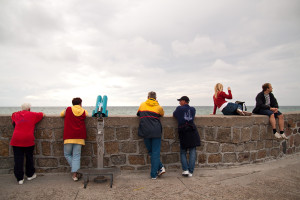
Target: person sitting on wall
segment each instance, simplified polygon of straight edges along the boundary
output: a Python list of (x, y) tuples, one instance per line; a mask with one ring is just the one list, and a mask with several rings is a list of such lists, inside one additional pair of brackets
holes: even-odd
[(144, 142), (150, 156), (151, 160), (151, 171), (150, 175), (152, 179), (157, 179), (157, 177), (165, 173), (165, 169), (160, 159), (161, 138), (162, 134), (162, 126), (159, 118), (164, 116), (164, 110), (159, 104), (156, 99), (156, 93), (152, 91), (148, 93), (148, 98), (146, 102), (141, 103), (141, 104), (136, 115), (140, 117), (140, 119), (138, 131), (138, 135), (143, 138), (144, 138)]
[(215, 89), (215, 93), (213, 97), (214, 105), (213, 115), (217, 114), (216, 113), (216, 109), (219, 108), (220, 111), (225, 115), (232, 115), (251, 116), (252, 114), (252, 113), (244, 111), (242, 111), (242, 106), (239, 104), (228, 102), (224, 99), (232, 99), (231, 87), (228, 87), (228, 94), (226, 94), (223, 90), (223, 86), (221, 83), (217, 83), (215, 86), (214, 91)]
[[(258, 114), (264, 115), (268, 115), (269, 116), (269, 120), (273, 130), (274, 136), (278, 139), (282, 138), (284, 139), (288, 139), (285, 134), (284, 131), (284, 119), (283, 114), (277, 109), (279, 108), (278, 103), (272, 92), (272, 86), (270, 83), (266, 83), (262, 85), (262, 89), (263, 89), (256, 97), (256, 104), (254, 110), (253, 108), (253, 113)], [(274, 118), (278, 118), (278, 123), (280, 131), (280, 135), (277, 131), (276, 128), (276, 119)]]
[(80, 168), (81, 150), (82, 145), (85, 145), (86, 133), (85, 119), (88, 114), (86, 110), (82, 108), (82, 102), (81, 98), (77, 97), (78, 98), (73, 98), (72, 102), (73, 106), (67, 108), (61, 112), (61, 117), (65, 117), (64, 122), (64, 133), (63, 137), (64, 143), (64, 155), (71, 168), (72, 178), (74, 181), (78, 181), (81, 176), (81, 174), (77, 172)]
[[(185, 176), (192, 177), (194, 170), (196, 158), (196, 147), (201, 145), (200, 137), (196, 127), (194, 123), (194, 120), (196, 111), (194, 107), (190, 107), (189, 104), (190, 99), (186, 96), (182, 96), (180, 99), (176, 99), (178, 100), (180, 105), (176, 109), (173, 113), (173, 117), (177, 118), (178, 124), (178, 131), (180, 143), (180, 155), (182, 168), (183, 170), (182, 175)], [(189, 163), (187, 160), (187, 150), (189, 150)]]
[(41, 112), (31, 112), (31, 105), (28, 103), (24, 103), (21, 107), (22, 111), (17, 112), (13, 113), (11, 118), (14, 129), (13, 135), (10, 144), (13, 148), (14, 156), (14, 174), (19, 184), (24, 184), (24, 153), (26, 158), (26, 169), (25, 173), (27, 177), (27, 180), (34, 180), (37, 176), (35, 173), (33, 154), (35, 144), (34, 140), (35, 140), (34, 134), (35, 124), (42, 120), (45, 114)]

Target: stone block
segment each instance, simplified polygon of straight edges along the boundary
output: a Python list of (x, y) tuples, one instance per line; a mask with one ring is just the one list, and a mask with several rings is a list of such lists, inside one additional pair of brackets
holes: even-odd
[(54, 142), (53, 144), (52, 142), (53, 151), (53, 155), (56, 156), (64, 156), (64, 143), (62, 142)]
[(52, 129), (51, 129), (45, 128), (47, 129), (35, 129), (35, 130), (34, 134), (36, 139), (52, 139)]
[(138, 135), (138, 127), (133, 127), (131, 128), (132, 136), (133, 141), (134, 140), (138, 140), (143, 139), (139, 136)]
[(40, 155), (41, 151), (41, 150), (40, 146), (39, 141), (36, 140), (35, 142), (35, 146), (33, 154), (36, 155)]
[(267, 155), (267, 151), (265, 150), (259, 150), (257, 155), (257, 159), (261, 159), (266, 157)]
[(104, 130), (104, 141), (108, 141), (115, 140), (115, 128), (113, 127), (105, 127)]
[(5, 138), (10, 138), (8, 139), (12, 138), (12, 137), (14, 130), (12, 125), (8, 127), (1, 127), (0, 130), (0, 137)]
[(180, 152), (180, 143), (179, 142), (175, 142), (171, 144), (171, 152)]
[(235, 145), (231, 144), (229, 144), (225, 143), (221, 145), (222, 151), (223, 152), (234, 152), (235, 150)]
[(260, 140), (260, 127), (258, 125), (254, 125), (253, 127), (252, 125), (252, 131), (251, 140), (257, 141), (255, 140)]
[(169, 141), (166, 141), (162, 140), (161, 143), (161, 152), (170, 152), (170, 146)]
[(58, 162), (57, 158), (37, 158), (36, 160), (38, 168), (39, 167), (48, 167), (46, 168), (52, 167), (56, 167), (58, 166)]
[(256, 150), (257, 146), (256, 148), (256, 142), (249, 142), (244, 144), (245, 150), (245, 151), (249, 151)]
[(258, 152), (251, 152), (250, 155), (250, 162), (252, 162), (256, 161), (257, 153)]
[(288, 123), (286, 127), (292, 128), (296, 128), (296, 124), (294, 120), (295, 119), (290, 119), (292, 118), (288, 119), (287, 123)]
[(93, 153), (93, 155), (97, 155), (98, 154), (97, 150), (98, 152), (98, 144), (96, 143), (92, 143)]
[(295, 147), (299, 147), (300, 145), (300, 134), (298, 134), (294, 136), (294, 145)]
[(167, 169), (171, 169), (169, 170), (176, 169), (181, 169), (181, 165), (177, 165), (179, 164), (175, 165), (168, 165)]
[(232, 143), (236, 144), (240, 143), (241, 139), (241, 128), (233, 128), (233, 134)]
[(123, 170), (131, 170), (129, 171), (135, 170), (135, 167), (131, 166), (121, 166), (120, 169)]
[(198, 157), (198, 162), (201, 164), (205, 164), (207, 159), (207, 155), (205, 154), (199, 154)]
[(117, 140), (126, 140), (130, 139), (130, 128), (128, 127), (119, 127), (121, 128), (116, 128), (116, 134)]
[(239, 153), (238, 156), (238, 162), (249, 162), (250, 158), (250, 153), (249, 152), (245, 152), (243, 153)]
[(219, 152), (219, 143), (207, 143), (206, 148), (206, 152), (209, 153), (215, 153)]
[(174, 132), (174, 128), (172, 127), (163, 127), (163, 138), (166, 139), (174, 139), (175, 135)]
[(275, 140), (273, 140), (273, 147), (278, 148), (279, 148), (281, 143), (279, 141)]
[(136, 153), (137, 151), (137, 142), (124, 142), (120, 144), (121, 146), (121, 152), (126, 153)]
[(286, 136), (288, 136), (292, 135), (293, 131), (291, 128), (286, 128), (285, 131)]
[(218, 127), (217, 134), (217, 139), (216, 137), (217, 142), (223, 142), (227, 143), (231, 142), (231, 128), (224, 128), (220, 127), (219, 129)]
[(220, 163), (222, 160), (222, 155), (220, 154), (211, 154), (209, 155), (208, 156), (208, 163)]
[(266, 140), (265, 143), (265, 148), (272, 148), (273, 146), (273, 141), (271, 140)]
[(59, 165), (65, 166), (69, 166), (69, 165), (65, 157), (60, 157), (58, 158), (59, 162)]
[(97, 128), (87, 128), (87, 136), (86, 141), (96, 141), (96, 136), (98, 132)]
[(13, 169), (14, 167), (14, 159), (12, 156), (11, 158), (7, 157), (0, 157), (0, 169)]
[(0, 156), (5, 156), (5, 157), (9, 156), (9, 141), (7, 140), (0, 140)]
[(265, 148), (264, 145), (264, 141), (258, 141), (257, 144), (257, 148), (255, 149), (260, 150)]
[(271, 156), (273, 156), (277, 158), (280, 154), (280, 148), (274, 148), (272, 149), (271, 150)]
[(245, 127), (241, 129), (241, 142), (246, 142), (250, 141), (251, 137), (250, 132), (250, 128), (249, 127)]
[(143, 155), (128, 155), (128, 160), (130, 165), (145, 165), (145, 159)]
[(297, 134), (297, 129), (293, 129), (293, 134)]
[(91, 167), (92, 166), (91, 157), (89, 156), (82, 156), (81, 159), (80, 164), (81, 168)]
[(117, 142), (104, 142), (105, 155), (106, 154), (114, 154), (119, 153), (119, 143)]
[(126, 155), (124, 154), (120, 154), (122, 155), (112, 155), (111, 158), (112, 165), (121, 165), (126, 164)]
[[(201, 140), (202, 139), (203, 140), (205, 138), (204, 133), (204, 127), (202, 126), (197, 126), (197, 129)], [(177, 136), (174, 136), (178, 138), (178, 134)], [(178, 133), (178, 130), (177, 131)]]
[(216, 139), (216, 137), (217, 127), (205, 127), (204, 130), (204, 139), (207, 141), (215, 141)]
[(47, 141), (42, 141), (41, 143), (42, 151), (42, 155), (47, 156), (51, 156), (51, 143)]
[(245, 147), (244, 144), (238, 144), (235, 149), (235, 152), (241, 152), (245, 151)]
[(148, 152), (148, 151), (144, 143), (144, 141), (138, 141), (138, 145), (139, 149), (138, 153), (141, 154), (147, 154)]
[(166, 154), (162, 155), (162, 163), (166, 164), (175, 163), (179, 162), (179, 154), (177, 153), (169, 153), (171, 154)]
[(137, 170), (149, 170), (151, 168), (150, 165), (146, 165), (148, 166), (139, 166), (138, 165)]
[(63, 140), (64, 130), (63, 128), (57, 128), (53, 129), (53, 131), (54, 137), (56, 141), (58, 140), (62, 141)]
[(82, 149), (81, 153), (82, 151), (81, 155), (84, 156), (92, 156), (93, 154), (92, 147), (92, 143), (86, 142), (85, 145), (82, 145)]
[(223, 158), (223, 162), (226, 163), (235, 163), (237, 161), (236, 154), (234, 153), (224, 153)]

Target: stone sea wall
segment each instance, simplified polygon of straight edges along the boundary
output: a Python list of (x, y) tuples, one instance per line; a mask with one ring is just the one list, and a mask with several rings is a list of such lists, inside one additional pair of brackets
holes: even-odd
[[(300, 112), (293, 112), (289, 113), (284, 113), (285, 123), (285, 132), (289, 140), (279, 140), (274, 138), (271, 127), (267, 116), (254, 115), (249, 117), (214, 115), (200, 116), (196, 117), (195, 122), (199, 132), (202, 143), (202, 146), (197, 148), (197, 154), (196, 167), (201, 167), (227, 165), (235, 165), (262, 162), (271, 159), (275, 159), (283, 156), (286, 154), (292, 154), (300, 151)], [(137, 135), (139, 120), (136, 116), (113, 116), (104, 119), (104, 167), (114, 166), (124, 170), (143, 170), (150, 169), (150, 160), (142, 138)], [(39, 173), (56, 172), (69, 172), (70, 168), (63, 154), (63, 131), (64, 123), (63, 118), (56, 116), (46, 116), (43, 120), (36, 125), (35, 133), (36, 141), (34, 155), (36, 171)], [(179, 169), (180, 165), (179, 143), (177, 129), (177, 122), (173, 117), (169, 116), (161, 118), (163, 128), (161, 152), (161, 160), (167, 169)], [(10, 116), (0, 116), (0, 173), (12, 173), (14, 164), (12, 147), (9, 144), (13, 131)], [(89, 117), (86, 120), (87, 134), (86, 145), (82, 147), (81, 168), (97, 168), (97, 146), (96, 137), (98, 132), (97, 125), (97, 119)]]

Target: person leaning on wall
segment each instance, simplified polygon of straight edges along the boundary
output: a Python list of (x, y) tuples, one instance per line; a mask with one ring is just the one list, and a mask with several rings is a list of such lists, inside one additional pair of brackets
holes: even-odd
[(215, 89), (215, 93), (213, 96), (214, 106), (213, 115), (217, 114), (216, 113), (216, 109), (218, 108), (224, 115), (232, 115), (251, 116), (252, 114), (252, 113), (244, 111), (242, 111), (242, 106), (239, 104), (234, 103), (230, 102), (228, 102), (224, 99), (232, 99), (231, 87), (228, 87), (228, 94), (226, 94), (223, 90), (223, 86), (221, 83), (217, 83), (215, 86), (214, 91)]
[(164, 116), (164, 111), (162, 107), (161, 107), (156, 99), (156, 93), (152, 91), (148, 93), (148, 97), (146, 101), (141, 104), (138, 110), (137, 115), (140, 119), (138, 131), (138, 135), (143, 138), (144, 138), (144, 142), (150, 156), (151, 160), (151, 171), (150, 175), (153, 180), (165, 173), (165, 169), (160, 159), (161, 138), (162, 134), (162, 126), (159, 118)]
[(78, 97), (77, 98), (73, 98), (72, 102), (73, 106), (67, 108), (61, 112), (61, 117), (64, 117), (64, 133), (63, 137), (64, 143), (64, 155), (71, 168), (72, 178), (74, 181), (78, 181), (82, 175), (76, 171), (80, 170), (81, 149), (82, 145), (85, 145), (86, 133), (85, 119), (88, 114), (86, 110), (82, 108), (82, 99)]
[(17, 112), (13, 113), (11, 118), (14, 129), (13, 135), (10, 144), (13, 148), (14, 156), (14, 174), (17, 180), (20, 185), (24, 183), (24, 154), (26, 158), (26, 162), (25, 173), (27, 177), (27, 180), (34, 180), (37, 176), (35, 173), (33, 154), (35, 144), (34, 139), (35, 141), (34, 132), (35, 124), (42, 120), (45, 114), (41, 112), (31, 112), (31, 105), (28, 103), (24, 103), (21, 107), (22, 111)]

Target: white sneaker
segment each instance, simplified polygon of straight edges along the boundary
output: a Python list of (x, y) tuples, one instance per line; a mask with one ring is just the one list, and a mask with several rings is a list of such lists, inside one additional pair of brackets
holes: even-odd
[(189, 172), (188, 177), (192, 177), (193, 175), (193, 174)]
[(281, 139), (282, 138), (281, 133), (280, 135), (277, 131), (274, 135), (277, 139)]
[(32, 180), (36, 178), (37, 176), (35, 173), (31, 176), (33, 177), (27, 177), (27, 180)]
[(150, 179), (155, 180), (157, 179), (157, 176), (153, 178)]
[(187, 170), (182, 172), (182, 176), (187, 176), (185, 177), (189, 176), (189, 171)]
[(19, 181), (18, 180), (19, 185), (22, 185), (24, 183), (24, 179)]
[(159, 170), (158, 175), (159, 176), (160, 176), (166, 172), (165, 168), (163, 167)]
[(282, 135), (281, 133), (281, 136), (282, 138), (287, 140), (288, 139), (286, 135), (285, 134), (284, 132)]

